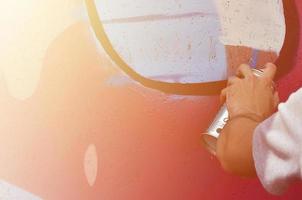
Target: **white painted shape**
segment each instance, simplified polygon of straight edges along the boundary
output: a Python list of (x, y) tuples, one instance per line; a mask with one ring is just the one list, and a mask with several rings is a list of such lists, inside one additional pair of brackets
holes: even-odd
[(95, 0), (100, 17), (104, 23), (107, 34), (115, 49), (128, 65), (140, 74), (147, 77), (168, 82), (180, 82), (184, 83), (217, 81), (225, 79), (227, 75), (227, 65), (225, 51), (225, 45), (239, 46), (243, 46), (261, 50), (270, 50), (279, 53), (284, 41), (285, 31), (285, 24), (283, 12), (282, 1), (274, 0), (242, 0), (238, 1), (232, 0), (164, 0), (159, 1), (141, 0), (114, 0), (110, 1), (104, 0)]
[(105, 26), (112, 43), (115, 48), (123, 59), (136, 71), (140, 74), (147, 77), (159, 80), (163, 80), (169, 82), (204, 82), (224, 79), (226, 76), (226, 67), (225, 49), (218, 39), (219, 37), (218, 22), (215, 17), (193, 17), (174, 20), (168, 20), (140, 23), (118, 24), (109, 24)]
[(1, 28), (0, 35), (0, 67), (6, 80), (8, 89), (12, 96), (18, 99), (25, 99), (31, 96), (38, 84), (39, 79), (44, 57), (48, 47), (55, 38), (69, 26), (78, 21), (82, 16), (79, 14), (80, 6), (84, 12), (83, 0), (46, 0), (42, 1), (30, 0), (23, 1), (17, 0), (0, 0), (0, 24)]
[(84, 171), (88, 184), (92, 187), (95, 183), (97, 177), (98, 167), (98, 157), (95, 145), (91, 144), (90, 144), (87, 149), (84, 156)]
[[(155, 20), (150, 20), (132, 23), (105, 23), (105, 28), (110, 40), (118, 53), (133, 69), (143, 76), (154, 79), (169, 82), (180, 82), (185, 83), (214, 81), (221, 80), (226, 78), (226, 64), (225, 49), (219, 40), (220, 32), (220, 26), (216, 11), (216, 7), (214, 2), (210, 0), (192, 0), (186, 1), (176, 0), (166, 0), (158, 1), (140, 0), (136, 1), (126, 0), (115, 0), (111, 1), (101, 0), (96, 0), (98, 11), (103, 21), (110, 19), (122, 19), (140, 16), (155, 16)], [(169, 16), (168, 20), (165, 16)], [(163, 16), (161, 20), (159, 18)]]
[(286, 31), (282, 0), (233, 0), (215, 0), (219, 13), (222, 30), (221, 40), (224, 45), (232, 45), (245, 46), (262, 50), (272, 51), (279, 53), (283, 45), (285, 37), (285, 29)]
[(41, 198), (22, 189), (16, 186), (15, 186), (3, 181), (0, 181), (0, 199), (3, 200), (42, 200)]

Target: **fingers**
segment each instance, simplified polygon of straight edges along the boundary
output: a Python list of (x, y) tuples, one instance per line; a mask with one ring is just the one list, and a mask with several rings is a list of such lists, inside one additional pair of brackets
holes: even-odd
[(227, 84), (229, 86), (234, 84), (238, 82), (239, 80), (240, 82), (240, 78), (236, 77), (237, 76), (233, 76), (229, 78)]
[(236, 74), (238, 77), (242, 77), (244, 78), (248, 77), (253, 76), (253, 73), (249, 65), (245, 64), (242, 64), (242, 66), (241, 64), (237, 70)]
[(226, 101), (227, 90), (230, 88), (228, 87), (234, 84), (235, 84), (241, 80), (241, 79), (235, 76), (233, 76), (229, 78), (227, 83), (227, 87), (222, 90), (220, 96), (220, 102), (223, 103)]
[(221, 91), (220, 98), (220, 102), (223, 103), (226, 101), (227, 90), (230, 89), (228, 88), (234, 84), (238, 83), (241, 79), (239, 77), (233, 76), (229, 78), (227, 83), (227, 87)]
[(264, 67), (264, 69), (262, 69), (264, 73), (263, 72), (263, 77), (266, 77), (272, 80), (273, 80), (276, 73), (276, 69), (277, 69), (275, 65), (272, 63), (267, 63)]
[(222, 90), (220, 96), (220, 102), (223, 103), (226, 101), (226, 97), (227, 91), (228, 88), (226, 88)]

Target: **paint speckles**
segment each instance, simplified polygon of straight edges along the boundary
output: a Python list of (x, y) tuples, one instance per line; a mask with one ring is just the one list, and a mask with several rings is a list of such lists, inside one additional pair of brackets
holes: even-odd
[(92, 187), (95, 183), (97, 177), (98, 169), (98, 157), (95, 145), (94, 144), (90, 144), (87, 149), (84, 156), (84, 171), (88, 184)]
[(212, 64), (210, 63), (215, 62), (215, 60), (217, 56), (216, 55), (216, 43), (213, 38), (214, 37), (210, 37), (209, 40), (209, 63)]
[(192, 48), (192, 46), (190, 42), (187, 47), (187, 48), (189, 52)]
[[(106, 33), (113, 47), (124, 62), (140, 75), (148, 78), (153, 77), (157, 77), (156, 81), (162, 81), (162, 77), (169, 77), (170, 82), (186, 83), (207, 82), (221, 80), (222, 76), (225, 72), (226, 61), (224, 45), (219, 41), (220, 31), (220, 24), (215, 4), (212, 0), (202, 1), (191, 1), (171, 0), (155, 1), (143, 0), (139, 1), (121, 0), (128, 3), (127, 7), (122, 7), (120, 1), (114, 0), (110, 1), (98, 0), (97, 8)], [(214, 53), (209, 53), (209, 37), (212, 37), (213, 49)], [(180, 75), (185, 78), (174, 80), (175, 75)], [(209, 60), (209, 55), (213, 59)]]
[(276, 0), (265, 1), (245, 0), (238, 1), (220, 0), (216, 0), (222, 30), (222, 36), (220, 40), (224, 45), (243, 46), (261, 50), (279, 52), (283, 45), (285, 34), (285, 21), (283, 11), (283, 6), (282, 1)]

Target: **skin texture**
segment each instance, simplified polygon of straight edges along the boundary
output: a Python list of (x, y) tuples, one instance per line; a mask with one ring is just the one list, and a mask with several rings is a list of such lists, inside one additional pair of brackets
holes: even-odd
[(226, 125), (218, 141), (217, 146), (217, 156), (220, 162), (223, 169), (227, 172), (237, 175), (247, 177), (253, 177), (256, 175), (252, 155), (252, 140), (253, 132), (256, 127), (258, 123), (254, 121), (247, 118), (236, 118)]
[(237, 71), (237, 76), (229, 78), (227, 87), (222, 91), (221, 96), (223, 102), (225, 99), (229, 114), (230, 120), (223, 130), (218, 140), (217, 147), (217, 156), (224, 170), (236, 175), (248, 177), (255, 176), (255, 169), (252, 154), (252, 143), (253, 133), (257, 125), (273, 114), (276, 109), (279, 102), (278, 93), (274, 91), (273, 85), (273, 81), (276, 71), (276, 66), (268, 62), (265, 66), (263, 76), (259, 77), (254, 76), (249, 65), (244, 64), (239, 67)]

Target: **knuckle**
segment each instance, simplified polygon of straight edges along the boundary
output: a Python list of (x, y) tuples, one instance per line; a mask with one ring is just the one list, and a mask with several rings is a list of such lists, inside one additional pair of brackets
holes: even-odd
[(246, 64), (240, 64), (236, 71), (237, 71), (237, 73), (247, 67)]
[(257, 80), (257, 77), (252, 74), (248, 75), (247, 74), (246, 79), (247, 81), (254, 82)]
[(271, 86), (273, 81), (270, 77), (263, 77), (260, 79), (263, 84), (269, 86)]
[(250, 67), (248, 64), (244, 63), (242, 64), (240, 64), (239, 67), (240, 68)]
[(269, 62), (264, 65), (267, 67), (269, 67), (273, 69), (276, 69), (276, 65), (273, 63)]
[(228, 78), (228, 83), (231, 83), (236, 81), (236, 77), (233, 76)]

